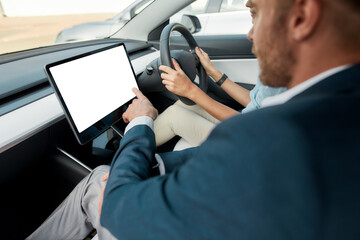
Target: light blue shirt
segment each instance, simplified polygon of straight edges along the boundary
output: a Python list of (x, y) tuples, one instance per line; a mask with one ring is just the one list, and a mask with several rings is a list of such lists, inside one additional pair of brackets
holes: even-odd
[(265, 98), (277, 95), (287, 90), (286, 89), (285, 87), (275, 88), (263, 85), (260, 80), (259, 78), (254, 88), (250, 91), (250, 98), (251, 100), (249, 104), (243, 109), (241, 113), (247, 113), (260, 108), (262, 102)]

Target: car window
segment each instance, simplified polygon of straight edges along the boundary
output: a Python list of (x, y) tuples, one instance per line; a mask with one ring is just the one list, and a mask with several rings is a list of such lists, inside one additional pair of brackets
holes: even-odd
[(126, 0), (116, 1), (110, 0), (85, 2), (87, 0), (81, 0), (73, 1), (69, 0), (52, 3), (52, 1), (37, 1), (15, 0), (0, 0), (0, 54), (8, 53), (41, 47), (61, 43), (90, 40), (93, 39), (102, 39), (108, 37), (122, 27), (130, 20), (151, 4), (155, 0)]
[(193, 3), (189, 5), (180, 11), (178, 12), (181, 14), (187, 14), (194, 15), (204, 13), (206, 12), (206, 8), (211, 0), (198, 0)]
[(147, 0), (140, 3), (141, 4), (136, 5), (134, 9), (134, 13), (132, 17), (134, 17), (138, 14), (143, 10), (155, 0)]
[[(183, 15), (187, 14), (197, 17), (201, 25), (201, 30), (193, 34), (196, 35), (228, 35), (247, 34), (252, 26), (251, 16), (248, 9), (245, 7), (246, 0), (198, 0), (171, 17), (169, 22), (178, 22), (187, 26), (186, 17), (184, 20)], [(178, 35), (176, 32), (172, 35)]]
[(237, 11), (246, 10), (246, 8), (245, 4), (247, 0), (223, 0), (220, 8), (220, 12), (230, 12)]

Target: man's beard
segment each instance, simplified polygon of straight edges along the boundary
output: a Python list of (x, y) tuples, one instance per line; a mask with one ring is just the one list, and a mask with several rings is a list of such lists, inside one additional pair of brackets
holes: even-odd
[(292, 52), (289, 48), (289, 46), (281, 45), (276, 46), (272, 46), (270, 51), (253, 50), (254, 54), (257, 56), (259, 63), (261, 69), (259, 77), (263, 84), (272, 87), (286, 87), (292, 79), (291, 70), (295, 63), (295, 60)]
[(252, 51), (257, 57), (261, 69), (259, 77), (260, 77), (261, 82), (265, 85), (273, 87), (279, 87), (288, 86), (292, 79), (293, 68), (296, 62), (293, 51), (292, 45), (287, 41), (286, 22), (286, 15), (284, 11), (280, 11), (278, 17), (273, 25), (272, 29), (269, 29), (268, 34), (260, 46), (262, 49), (256, 48), (253, 44)]

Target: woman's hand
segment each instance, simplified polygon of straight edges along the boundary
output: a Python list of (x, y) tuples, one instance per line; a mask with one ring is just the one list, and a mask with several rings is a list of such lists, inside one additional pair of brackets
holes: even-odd
[(213, 77), (216, 81), (220, 79), (222, 75), (220, 71), (218, 71), (211, 61), (207, 53), (200, 48), (196, 46), (195, 51), (196, 53), (199, 58), (201, 63), (205, 70), (207, 75)]
[(172, 60), (172, 64), (173, 62), (174, 70), (170, 67), (162, 65), (158, 69), (164, 72), (160, 75), (163, 80), (162, 82), (168, 90), (180, 96), (186, 97), (190, 99), (191, 99), (192, 93), (197, 87), (194, 83), (191, 82), (191, 81), (183, 71), (177, 62), (173, 59)]

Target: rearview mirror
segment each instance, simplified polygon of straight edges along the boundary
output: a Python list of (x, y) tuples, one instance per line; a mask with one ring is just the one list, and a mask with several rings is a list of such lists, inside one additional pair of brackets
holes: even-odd
[(185, 26), (189, 31), (189, 32), (193, 34), (199, 32), (200, 32), (201, 28), (201, 24), (199, 20), (196, 16), (192, 15), (187, 15), (183, 14), (181, 20), (181, 24)]

